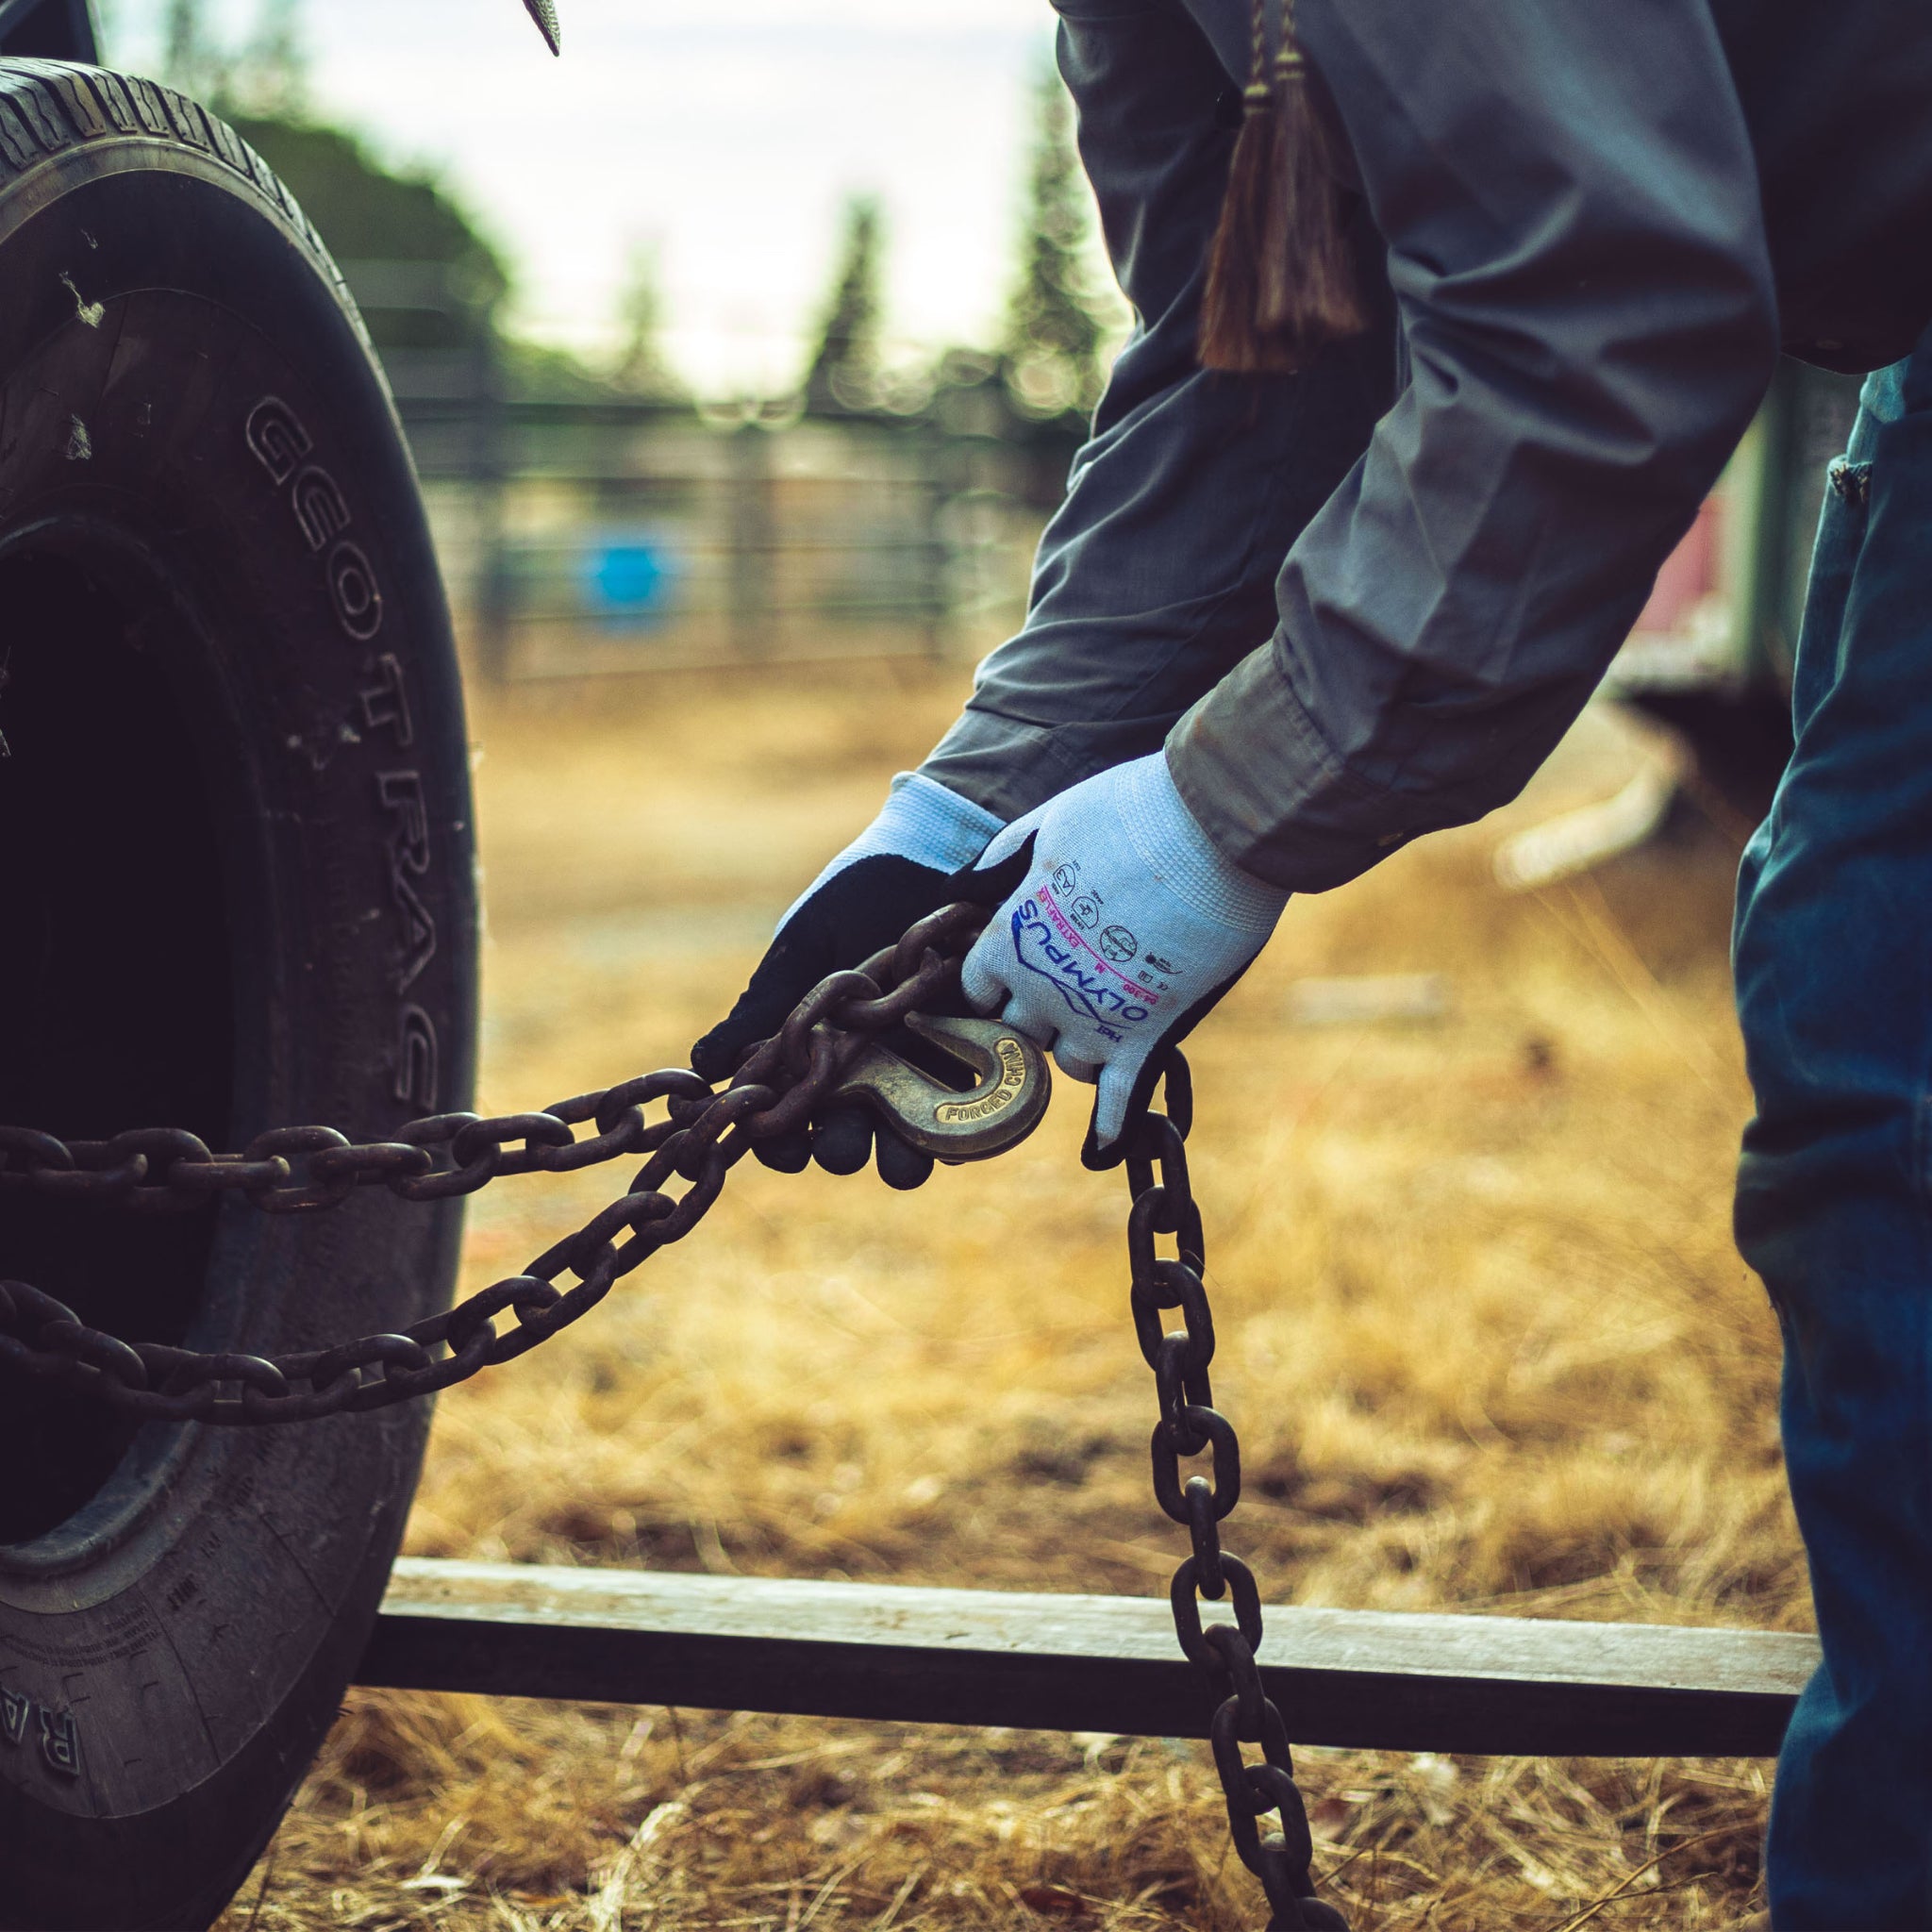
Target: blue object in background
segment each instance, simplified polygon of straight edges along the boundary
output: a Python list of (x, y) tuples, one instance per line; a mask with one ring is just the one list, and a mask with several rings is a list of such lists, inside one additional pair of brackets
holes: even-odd
[(662, 531), (629, 530), (591, 536), (583, 554), (582, 580), (587, 602), (594, 615), (614, 627), (654, 626), (673, 611), (685, 565), (675, 540)]

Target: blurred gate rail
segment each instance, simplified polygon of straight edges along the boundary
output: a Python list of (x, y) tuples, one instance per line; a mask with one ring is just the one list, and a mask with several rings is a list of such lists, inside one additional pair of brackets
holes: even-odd
[[(1042, 512), (1036, 505), (1039, 450), (1013, 441), (989, 382), (940, 384), (917, 408), (809, 416), (766, 403), (709, 409), (683, 400), (520, 400), (510, 396), (492, 336), (444, 328), (454, 346), (384, 346), (380, 354), (415, 457), (459, 624), (479, 674), (497, 682), (673, 668), (862, 656), (942, 656), (989, 644), (1017, 625)], [(451, 268), (433, 262), (353, 260), (341, 264), (361, 307), (373, 315), (454, 319), (466, 297)]]
[[(1178, 1651), (1165, 1599), (1042, 1594), (405, 1558), (398, 1562), (358, 1681), (395, 1688), (892, 1721), (1201, 1738), (1212, 1710), (1198, 1672)], [(1814, 1639), (1782, 1632), (1271, 1607), (1263, 1680), (1298, 1744), (1523, 1756), (1771, 1756), (1776, 1751), (1797, 1695), (1819, 1660)]]
[[(942, 358), (926, 391), (906, 406), (804, 415), (771, 403), (708, 410), (688, 401), (627, 399), (560, 365), (540, 386), (579, 400), (525, 400), (511, 392), (494, 328), (458, 266), (414, 260), (347, 260), (341, 265), (360, 306), (380, 324), (381, 354), (425, 484), (440, 549), (476, 670), (493, 680), (853, 655), (975, 655), (1018, 625), (1038, 532), (1058, 500), (1081, 425), (1074, 418), (1025, 419), (985, 358)], [(1826, 460), (1844, 447), (1857, 382), (1785, 362), (1754, 425), (1657, 581), (1607, 686), (1677, 724), (1714, 762), (1779, 765), (1787, 749), (1790, 666)], [(0, 0), (0, 25), (29, 3), (45, 12), (76, 0)]]

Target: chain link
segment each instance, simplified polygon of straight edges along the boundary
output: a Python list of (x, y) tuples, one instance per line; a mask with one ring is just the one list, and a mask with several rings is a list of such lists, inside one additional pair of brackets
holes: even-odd
[[(801, 1127), (873, 1036), (956, 993), (961, 958), (986, 920), (984, 908), (955, 905), (915, 924), (894, 946), (821, 982), (718, 1093), (690, 1070), (662, 1070), (530, 1113), (486, 1118), (452, 1112), (408, 1123), (391, 1141), (358, 1143), (325, 1125), (275, 1128), (237, 1154), (214, 1154), (192, 1133), (158, 1127), (72, 1143), (38, 1130), (0, 1126), (0, 1196), (20, 1192), (115, 1203), (136, 1213), (183, 1213), (231, 1197), (271, 1215), (325, 1211), (373, 1187), (415, 1203), (468, 1195), (509, 1174), (574, 1172), (639, 1154), (648, 1157), (627, 1191), (526, 1267), (408, 1329), (275, 1358), (125, 1341), (90, 1326), (57, 1298), (24, 1283), (0, 1280), (0, 1362), (145, 1418), (253, 1426), (371, 1411), (438, 1391), (528, 1352), (589, 1312), (629, 1273), (696, 1226), (754, 1142)], [(1186, 1161), (1192, 1096), (1186, 1060), (1173, 1053), (1165, 1076), (1166, 1114), (1148, 1112), (1128, 1154), (1130, 1307), (1141, 1350), (1156, 1377), (1158, 1416), (1150, 1441), (1154, 1489), (1162, 1511), (1189, 1532), (1191, 1548), (1170, 1586), (1177, 1640), (1219, 1697), (1209, 1734), (1236, 1851), (1269, 1898), (1269, 1932), (1346, 1932), (1340, 1915), (1311, 1895), (1311, 1839), (1281, 1712), (1265, 1692), (1256, 1657), (1264, 1632), (1258, 1587), (1249, 1566), (1221, 1545), (1220, 1529), (1241, 1497), (1240, 1443), (1232, 1424), (1212, 1406), (1213, 1321), (1205, 1285), (1205, 1236)], [(1228, 1602), (1235, 1621), (1204, 1624), (1201, 1601)], [(1211, 1473), (1183, 1474), (1182, 1463), (1206, 1454)], [(1263, 1835), (1258, 1821), (1273, 1812), (1281, 1829)], [(1259, 1746), (1262, 1762), (1247, 1763), (1242, 1744)], [(662, 1101), (666, 1117), (650, 1122), (644, 1109)], [(1166, 1311), (1178, 1310), (1182, 1326), (1163, 1329)]]
[[(1205, 1281), (1205, 1239), (1201, 1213), (1191, 1192), (1185, 1144), (1192, 1115), (1191, 1076), (1184, 1058), (1175, 1051), (1165, 1071), (1165, 1114), (1150, 1111), (1136, 1130), (1125, 1165), (1131, 1200), (1127, 1224), (1131, 1312), (1141, 1354), (1155, 1374), (1158, 1414), (1151, 1442), (1154, 1493), (1165, 1515), (1189, 1532), (1192, 1551), (1174, 1574), (1170, 1593), (1178, 1641), (1218, 1698), (1209, 1735), (1236, 1852), (1263, 1888), (1272, 1912), (1268, 1932), (1347, 1932), (1335, 1908), (1312, 1897), (1312, 1841), (1281, 1712), (1265, 1692), (1257, 1659), (1264, 1630), (1258, 1586), (1249, 1566), (1221, 1545), (1220, 1526), (1237, 1506), (1241, 1491), (1240, 1444), (1234, 1425), (1213, 1407), (1209, 1373), (1216, 1340)], [(1228, 1602), (1235, 1621), (1204, 1624), (1202, 1599)], [(1182, 1463), (1206, 1454), (1211, 1473), (1183, 1474)], [(1157, 1251), (1157, 1237), (1173, 1237), (1176, 1253), (1164, 1258)], [(1259, 1821), (1273, 1811), (1281, 1829), (1263, 1835)], [(1161, 1316), (1178, 1309), (1182, 1325), (1166, 1332)], [(1259, 1746), (1262, 1762), (1246, 1763), (1242, 1744)]]
[[(956, 993), (961, 958), (986, 920), (985, 908), (960, 905), (931, 914), (856, 970), (830, 974), (797, 1006), (777, 1034), (755, 1047), (721, 1093), (688, 1070), (660, 1071), (534, 1112), (488, 1118), (452, 1112), (408, 1123), (391, 1141), (357, 1144), (328, 1126), (282, 1127), (260, 1135), (239, 1154), (216, 1154), (183, 1129), (135, 1129), (104, 1141), (67, 1141), (36, 1130), (0, 1126), (0, 1191), (113, 1203), (137, 1213), (183, 1213), (226, 1196), (269, 1214), (317, 1213), (376, 1187), (413, 1203), (470, 1194), (508, 1174), (572, 1172), (640, 1154), (648, 1158), (624, 1195), (515, 1274), (405, 1330), (273, 1358), (125, 1341), (90, 1326), (57, 1298), (19, 1281), (0, 1281), (0, 1362), (143, 1418), (251, 1426), (364, 1412), (436, 1392), (522, 1355), (579, 1319), (656, 1251), (685, 1238), (718, 1197), (729, 1171), (758, 1141), (802, 1126), (874, 1036)], [(644, 1109), (661, 1101), (666, 1117), (650, 1121)]]

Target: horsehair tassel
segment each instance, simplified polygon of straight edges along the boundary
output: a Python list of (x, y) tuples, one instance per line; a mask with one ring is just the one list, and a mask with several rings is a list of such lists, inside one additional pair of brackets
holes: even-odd
[(1358, 332), (1367, 325), (1338, 191), (1339, 163), (1329, 120), (1313, 95), (1313, 78), (1295, 32), (1294, 0), (1287, 0), (1275, 65), (1277, 156), (1272, 177), (1274, 191), (1259, 276), (1259, 327), (1264, 334), (1282, 336), (1297, 367), (1332, 341)]
[(1210, 256), (1200, 341), (1203, 366), (1238, 373), (1291, 373), (1306, 367), (1327, 344), (1367, 325), (1336, 188), (1337, 161), (1326, 119), (1312, 97), (1308, 66), (1295, 32), (1293, 0), (1285, 0), (1270, 78), (1266, 0), (1253, 0), (1253, 61), (1226, 196)]
[(1233, 154), (1227, 187), (1210, 252), (1202, 311), (1199, 347), (1202, 364), (1210, 369), (1250, 374), (1289, 367), (1260, 330), (1260, 263), (1265, 253), (1278, 106), (1269, 76), (1267, 0), (1252, 0), (1252, 49), (1249, 77), (1242, 98), (1242, 117)]

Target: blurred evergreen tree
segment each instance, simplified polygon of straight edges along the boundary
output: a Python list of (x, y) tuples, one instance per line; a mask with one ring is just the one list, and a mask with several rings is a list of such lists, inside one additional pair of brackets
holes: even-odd
[(307, 52), (302, 29), (303, 0), (259, 0), (253, 34), (238, 55), (224, 47), (209, 25), (206, 0), (167, 0), (164, 65), (169, 81), (215, 107), (287, 183), (340, 262), (409, 265), (410, 273), (390, 273), (363, 291), (364, 315), (378, 349), (494, 346), (498, 310), (508, 292), (508, 277), (501, 257), (453, 196), (429, 175), (388, 169), (355, 134), (310, 118)]
[(168, 0), (164, 25), (163, 76), (170, 85), (197, 99), (210, 101), (225, 91), (227, 68), (208, 30), (203, 0)]
[(808, 412), (839, 414), (865, 410), (873, 406), (878, 389), (883, 240), (882, 211), (875, 197), (856, 195), (848, 199), (838, 271), (818, 333), (818, 341), (804, 382), (804, 403)]
[(307, 107), (308, 85), (307, 50), (301, 27), (302, 0), (261, 0), (257, 28), (237, 67), (232, 85), (237, 103), (262, 116), (299, 118)]
[(1057, 72), (1048, 67), (1039, 80), (1020, 274), (1010, 299), (1000, 354), (1003, 383), (1014, 407), (1024, 416), (1042, 421), (1070, 413), (1090, 416), (1106, 383), (1106, 346), (1119, 325), (1120, 298), (1094, 274), (1091, 198), (1074, 143), (1072, 102)]
[(633, 249), (618, 306), (618, 320), (625, 335), (611, 377), (619, 388), (641, 398), (667, 398), (681, 393), (682, 387), (664, 357), (661, 340), (664, 309), (659, 252), (655, 245)]
[(449, 189), (426, 172), (390, 169), (355, 134), (314, 118), (309, 104), (308, 62), (302, 23), (304, 0), (259, 0), (253, 35), (238, 56), (224, 47), (209, 26), (205, 0), (167, 0), (164, 71), (171, 83), (213, 105), (287, 183), (340, 263), (344, 263), (377, 350), (469, 350), (487, 358), (505, 394), (531, 400), (603, 401), (625, 392), (567, 352), (519, 342), (504, 337), (499, 321), (510, 280), (502, 256)]
[(306, 101), (308, 76), (306, 50), (301, 30), (302, 0), (259, 0), (255, 31), (239, 54), (224, 46), (209, 24), (206, 0), (167, 0), (162, 58), (163, 77), (171, 84), (228, 116), (239, 110), (267, 115), (298, 113)]
[(298, 118), (233, 112), (233, 125), (290, 187), (337, 258), (351, 265), (352, 282), (358, 263), (412, 264), (425, 271), (414, 279), (443, 307), (415, 306), (426, 297), (399, 285), (391, 303), (383, 302), (381, 288), (370, 288), (364, 299), (365, 315), (377, 348), (456, 348), (495, 339), (498, 310), (508, 291), (508, 275), (499, 254), (455, 198), (429, 175), (392, 172), (375, 158), (361, 141), (345, 130)]
[(486, 356), (506, 398), (525, 401), (597, 403), (633, 394), (566, 350), (521, 341), (504, 332), (501, 314), (511, 282), (502, 256), (449, 190), (428, 174), (390, 170), (348, 131), (306, 120), (231, 113), (232, 124), (287, 183), (349, 276), (377, 351), (467, 350)]

